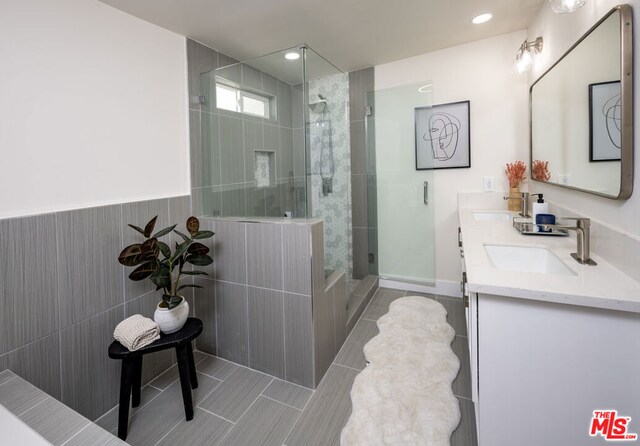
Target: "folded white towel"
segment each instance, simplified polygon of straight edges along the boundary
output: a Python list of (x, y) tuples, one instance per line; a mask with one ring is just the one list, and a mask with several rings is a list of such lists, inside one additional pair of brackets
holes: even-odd
[(124, 320), (117, 325), (114, 331), (114, 338), (130, 351), (138, 350), (152, 343), (156, 340), (160, 338), (160, 330), (158, 326), (154, 321), (139, 314), (136, 314)]

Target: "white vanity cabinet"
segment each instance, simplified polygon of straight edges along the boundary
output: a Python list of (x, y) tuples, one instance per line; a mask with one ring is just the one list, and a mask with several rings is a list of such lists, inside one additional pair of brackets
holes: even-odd
[[(462, 270), (461, 286), (465, 297), (473, 399), (480, 446), (574, 446), (611, 444), (602, 437), (589, 435), (594, 410), (616, 410), (619, 416), (630, 417), (628, 432), (640, 434), (640, 284), (616, 270), (598, 257), (598, 267), (575, 266), (569, 254), (576, 243), (568, 238), (539, 239), (523, 238), (508, 224), (484, 223), (474, 220), (472, 211), (460, 210), (461, 231), (459, 242), (464, 238), (464, 246), (460, 243)], [(523, 245), (527, 243), (548, 245), (576, 274), (554, 277), (550, 274), (502, 271), (492, 266), (485, 252), (485, 244)]]
[(477, 314), (477, 336), (474, 341), (469, 336), (471, 356), (477, 356), (476, 383), (478, 397), (475, 401), (479, 442), (480, 446), (517, 445), (521, 446), (605, 444), (604, 438), (590, 438), (589, 431), (594, 410), (616, 410), (619, 415), (631, 417), (629, 433), (640, 433), (640, 314), (491, 295), (474, 294)]

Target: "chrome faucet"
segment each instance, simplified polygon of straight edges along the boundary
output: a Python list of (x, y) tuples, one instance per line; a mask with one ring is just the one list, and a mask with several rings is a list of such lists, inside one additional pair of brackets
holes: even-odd
[(597, 263), (590, 258), (590, 218), (564, 217), (559, 220), (576, 220), (576, 226), (562, 225), (546, 225), (540, 224), (539, 226), (546, 230), (557, 229), (572, 230), (576, 231), (577, 237), (577, 253), (571, 253), (571, 255), (574, 259), (581, 264), (588, 265), (597, 265)]
[(519, 214), (523, 217), (531, 217), (528, 215), (529, 203), (529, 193), (527, 192), (521, 192), (519, 197), (503, 197), (504, 200), (509, 200), (511, 199), (516, 200), (520, 200), (521, 202), (521, 210)]

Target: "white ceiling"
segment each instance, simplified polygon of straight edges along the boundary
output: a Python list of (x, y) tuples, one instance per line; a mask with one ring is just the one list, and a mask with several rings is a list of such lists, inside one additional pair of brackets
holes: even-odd
[[(424, 53), (526, 28), (544, 0), (100, 0), (105, 3), (145, 20), (203, 43), (239, 60), (256, 57), (305, 42), (344, 72), (380, 64)], [(481, 12), (492, 12), (493, 19), (485, 24), (474, 25), (469, 21)]]

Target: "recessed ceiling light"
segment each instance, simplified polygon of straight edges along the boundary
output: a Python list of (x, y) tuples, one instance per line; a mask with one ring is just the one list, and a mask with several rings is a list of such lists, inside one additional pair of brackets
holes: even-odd
[(484, 23), (488, 21), (492, 18), (492, 14), (488, 13), (484, 13), (478, 15), (472, 19), (472, 23), (477, 24), (479, 24)]
[(298, 52), (289, 52), (285, 54), (285, 58), (289, 60), (297, 60), (300, 56)]

